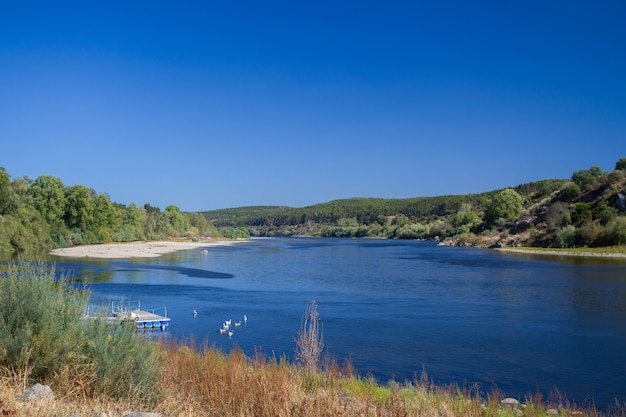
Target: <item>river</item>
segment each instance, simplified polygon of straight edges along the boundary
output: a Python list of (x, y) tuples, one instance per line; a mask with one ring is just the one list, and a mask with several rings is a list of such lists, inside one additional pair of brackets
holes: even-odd
[[(412, 380), (425, 371), (435, 383), (478, 387), (483, 394), (498, 389), (506, 395), (521, 398), (538, 390), (546, 395), (556, 389), (572, 401), (604, 407), (626, 399), (626, 261), (549, 257), (502, 253), (484, 249), (441, 247), (429, 242), (364, 239), (274, 238), (257, 239), (238, 245), (186, 251), (149, 259), (117, 260), (71, 260), (53, 257), (58, 269), (69, 271), (75, 279), (88, 283), (94, 304), (109, 304), (113, 301), (141, 299), (142, 308), (166, 307), (171, 323), (166, 337), (215, 346), (227, 352), (235, 346), (251, 356), (260, 351), (267, 356), (291, 359), (295, 348), (294, 340), (309, 301), (315, 300), (322, 323), (326, 355), (342, 364), (348, 358), (359, 373), (377, 378), (380, 382)], [(217, 331), (225, 319), (241, 320), (245, 314), (248, 319), (229, 337)]]

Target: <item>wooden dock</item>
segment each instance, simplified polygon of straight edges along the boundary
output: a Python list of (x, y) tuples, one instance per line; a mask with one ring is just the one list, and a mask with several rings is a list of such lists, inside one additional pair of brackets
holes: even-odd
[[(159, 309), (147, 310), (142, 310), (139, 301), (134, 302), (119, 303), (112, 303), (112, 307), (111, 309), (113, 316), (125, 321), (131, 321), (135, 323), (135, 327), (139, 330), (151, 330), (155, 329), (166, 330), (168, 327), (171, 320), (167, 315), (167, 311), (165, 307)], [(157, 310), (160, 314), (157, 314)]]
[(138, 329), (146, 329), (159, 328), (164, 331), (169, 325), (171, 319), (166, 316), (159, 315), (152, 312), (141, 310), (134, 310), (129, 312), (129, 317), (126, 319), (134, 321)]

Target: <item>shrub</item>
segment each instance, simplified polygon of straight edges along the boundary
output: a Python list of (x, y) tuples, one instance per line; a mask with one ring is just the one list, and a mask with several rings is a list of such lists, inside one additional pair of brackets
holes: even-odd
[(560, 231), (557, 235), (555, 241), (555, 246), (559, 248), (569, 248), (574, 247), (575, 243), (576, 235), (576, 228), (573, 226), (567, 226)]
[[(154, 362), (154, 343), (139, 339), (133, 326), (110, 325), (106, 320), (86, 320), (84, 314), (89, 298), (89, 291), (73, 288), (68, 278), (64, 276), (57, 277), (55, 266), (43, 263), (19, 263), (10, 265), (0, 278), (0, 370), (27, 376), (29, 379), (54, 383), (60, 381), (77, 381), (85, 395), (96, 393), (122, 398), (137, 395), (140, 400), (151, 400), (155, 394), (147, 389), (147, 382), (158, 377), (158, 368)], [(65, 388), (75, 390), (75, 386)]]
[(579, 196), (581, 191), (579, 186), (574, 183), (569, 183), (559, 192), (558, 196), (558, 200), (566, 202), (571, 202), (575, 200)]
[(573, 204), (570, 210), (571, 214), (571, 219), (573, 223), (579, 223), (588, 220), (592, 219), (592, 213), (589, 204), (582, 202), (577, 203)]
[(607, 229), (607, 245), (626, 245), (626, 218), (622, 217), (616, 219)]
[(516, 217), (520, 214), (523, 208), (523, 199), (514, 189), (507, 188), (494, 195), (491, 201), (487, 206), (485, 212), (485, 223), (489, 226), (503, 223)]

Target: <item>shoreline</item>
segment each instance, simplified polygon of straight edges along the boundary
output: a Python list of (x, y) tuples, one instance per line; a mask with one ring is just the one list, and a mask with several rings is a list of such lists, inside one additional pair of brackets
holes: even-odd
[(545, 250), (541, 249), (536, 250), (524, 249), (519, 249), (507, 247), (505, 248), (495, 248), (496, 251), (518, 253), (538, 255), (563, 256), (576, 257), (600, 257), (607, 258), (605, 257), (618, 258), (626, 258), (626, 254), (622, 253), (610, 253), (588, 252), (582, 252), (549, 250), (550, 249)]
[(49, 254), (62, 257), (83, 258), (114, 259), (143, 258), (153, 258), (178, 251), (212, 247), (217, 246), (227, 246), (238, 243), (245, 242), (245, 240), (218, 240), (191, 242), (192, 241), (174, 241), (161, 240), (157, 241), (144, 241), (124, 243), (114, 243), (87, 245), (82, 245), (64, 248), (58, 248), (49, 252)]

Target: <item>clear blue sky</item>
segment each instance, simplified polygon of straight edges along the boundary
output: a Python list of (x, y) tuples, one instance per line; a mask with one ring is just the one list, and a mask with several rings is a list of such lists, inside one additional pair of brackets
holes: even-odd
[(547, 178), (569, 178), (574, 171), (596, 166), (610, 172), (619, 158), (626, 157), (626, 2), (620, 1), (283, 1), (59, 1), (33, 2), (25, 0), (0, 3), (0, 163), (12, 177), (56, 175), (67, 185), (81, 184), (110, 195), (113, 202), (164, 207), (173, 203), (186, 212), (253, 205), (283, 205), (302, 207), (335, 199), (355, 197), (399, 198), (482, 192)]

